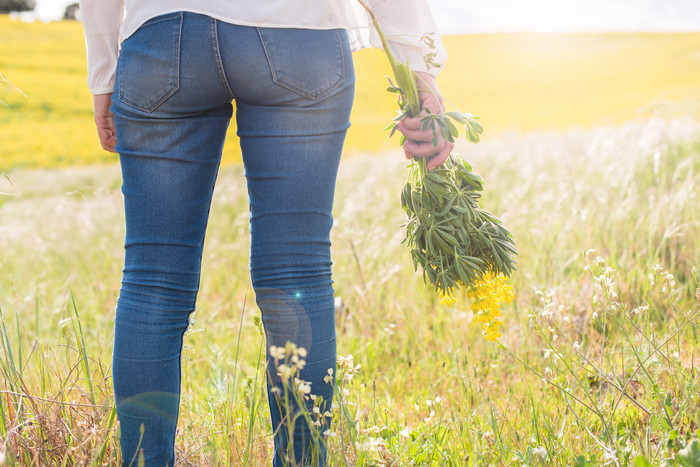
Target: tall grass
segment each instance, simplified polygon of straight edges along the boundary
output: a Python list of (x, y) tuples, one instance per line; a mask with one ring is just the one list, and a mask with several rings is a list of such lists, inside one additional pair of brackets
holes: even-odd
[[(340, 366), (336, 381), (336, 401), (328, 440), (331, 465), (661, 465), (692, 465), (700, 423), (700, 345), (696, 267), (700, 262), (700, 220), (697, 187), (700, 182), (700, 124), (690, 119), (639, 123), (589, 130), (504, 136), (461, 148), (488, 182), (482, 204), (503, 218), (519, 243), (519, 271), (514, 276), (516, 302), (504, 308), (503, 346), (485, 342), (463, 296), (452, 309), (443, 307), (433, 290), (423, 285), (404, 246), (399, 192), (406, 176), (403, 158), (398, 154), (351, 157), (343, 161), (338, 183), (333, 244)], [(12, 181), (20, 196), (0, 197), (0, 449), (8, 465), (115, 465), (120, 461), (110, 379), (112, 320), (121, 268), (123, 232), (118, 167), (108, 166), (52, 170), (15, 170)], [(248, 278), (248, 217), (245, 184), (240, 166), (223, 167), (211, 211), (198, 309), (184, 343), (182, 408), (176, 449), (179, 465), (262, 465), (270, 461), (271, 439), (263, 381), (262, 338)]]

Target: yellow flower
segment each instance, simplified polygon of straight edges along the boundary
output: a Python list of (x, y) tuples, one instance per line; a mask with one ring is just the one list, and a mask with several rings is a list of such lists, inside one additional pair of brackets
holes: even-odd
[(510, 303), (514, 298), (513, 287), (507, 284), (504, 276), (496, 276), (492, 273), (488, 273), (482, 277), (482, 279), (467, 291), (467, 295), (472, 303), (471, 308), (475, 315), (476, 320), (482, 325), (482, 333), (487, 340), (491, 341), (495, 341), (501, 336), (499, 329), (503, 324), (501, 307), (501, 303)]
[(457, 300), (451, 292), (452, 291), (447, 291), (446, 293), (442, 292), (440, 293), (441, 298), (440, 303), (449, 307), (451, 307)]
[[(507, 278), (501, 275), (496, 277), (493, 273), (487, 273), (475, 284), (469, 287), (463, 282), (458, 283), (459, 287), (467, 288), (466, 293), (471, 302), (471, 308), (476, 319), (482, 327), (482, 333), (487, 340), (495, 341), (501, 336), (499, 329), (503, 325), (501, 303), (511, 303), (514, 297), (513, 287), (506, 283)], [(440, 293), (440, 304), (450, 306), (457, 301), (452, 290), (448, 290)]]

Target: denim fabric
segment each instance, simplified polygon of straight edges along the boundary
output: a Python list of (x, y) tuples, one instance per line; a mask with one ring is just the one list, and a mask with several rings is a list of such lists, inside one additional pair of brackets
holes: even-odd
[[(330, 408), (334, 388), (323, 380), (329, 368), (335, 370), (336, 348), (329, 233), (336, 175), (354, 94), (354, 73), (345, 30), (268, 29), (233, 25), (192, 13), (179, 12), (152, 19), (122, 43), (112, 104), (122, 169), (126, 219), (125, 260), (122, 283), (116, 311), (113, 374), (123, 458), (126, 465), (143, 449), (147, 466), (173, 465), (179, 401), (183, 336), (195, 304), (199, 283), (201, 258), (211, 199), (234, 99), (250, 203), (251, 247), (249, 267), (265, 330), (268, 349), (268, 393), (275, 444), (273, 465), (323, 465), (326, 457), (322, 434), (329, 421), (316, 430), (296, 414), (294, 403), (288, 413), (276, 395), (284, 392), (269, 355), (269, 346), (283, 347), (289, 340), (309, 351), (300, 378), (311, 383), (312, 392), (327, 401), (321, 412)], [(309, 440), (321, 436), (320, 450)]]

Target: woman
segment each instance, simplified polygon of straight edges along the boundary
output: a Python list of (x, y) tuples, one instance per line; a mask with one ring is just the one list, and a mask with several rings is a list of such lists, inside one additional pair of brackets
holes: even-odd
[[(80, 0), (88, 53), (88, 85), (94, 96), (95, 121), (102, 148), (120, 155), (126, 218), (125, 261), (115, 320), (113, 377), (124, 464), (143, 454), (146, 466), (173, 465), (175, 432), (179, 407), (182, 339), (198, 292), (201, 256), (211, 199), (234, 99), (250, 203), (250, 272), (266, 335), (268, 355), (268, 393), (275, 444), (273, 465), (324, 465), (326, 455), (322, 440), (330, 420), (315, 428), (299, 417), (291, 423), (299, 409), (280, 404), (281, 382), (269, 350), (291, 342), (306, 351), (305, 365), (297, 377), (310, 383), (311, 393), (324, 402), (321, 413), (331, 408), (336, 351), (329, 231), (336, 175), (353, 99), (354, 83), (351, 49), (364, 46), (371, 30), (354, 0), (276, 0), (258, 6), (248, 1), (204, 2), (197, 0), (125, 0)], [(431, 51), (420, 39), (423, 33), (436, 31), (424, 0), (371, 0), (391, 37), (394, 54), (420, 72), (424, 108), (435, 112), (441, 109), (433, 77), (422, 58)], [(405, 119), (398, 128), (406, 135), (405, 154), (431, 158), (430, 168), (439, 166), (453, 147), (443, 140), (433, 147), (429, 131), (421, 131), (418, 119)], [(438, 62), (444, 52), (438, 38)]]

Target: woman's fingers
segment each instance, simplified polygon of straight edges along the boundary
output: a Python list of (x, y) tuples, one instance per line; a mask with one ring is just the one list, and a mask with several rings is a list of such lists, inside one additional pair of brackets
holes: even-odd
[(100, 143), (103, 149), (110, 152), (116, 153), (115, 147), (116, 143), (116, 139), (114, 121), (114, 116), (110, 110), (111, 100), (111, 93), (107, 94), (102, 94), (93, 96), (94, 114), (94, 118)]
[(102, 148), (107, 151), (114, 153), (116, 153), (115, 147), (116, 145), (116, 138), (113, 133), (113, 129), (109, 129), (109, 122), (99, 122), (96, 120), (98, 135)]
[[(396, 129), (404, 135), (405, 139), (403, 146), (404, 151), (407, 158), (415, 157), (430, 158), (426, 168), (431, 170), (443, 164), (454, 147), (453, 143), (444, 139), (440, 133), (435, 136), (430, 128), (422, 129), (421, 118), (433, 114), (440, 114), (444, 112), (444, 106), (437, 87), (434, 77), (426, 73), (418, 72), (416, 80), (422, 105), (421, 117), (407, 117), (398, 122)], [(436, 136), (437, 136), (437, 144), (433, 144)]]
[(410, 118), (406, 117), (397, 124), (397, 130), (401, 132), (407, 139), (420, 142), (425, 142), (432, 141), (433, 138), (432, 131), (428, 129), (422, 130), (421, 128), (422, 124), (419, 118)]
[(448, 141), (442, 140), (439, 141), (437, 146), (433, 146), (432, 142), (422, 143), (408, 140), (404, 142), (403, 147), (406, 158), (417, 157), (430, 158), (427, 167), (430, 170), (438, 167), (443, 164), (454, 148), (454, 144)]
[(432, 141), (426, 142), (418, 142), (410, 140), (406, 140), (403, 145), (404, 150), (409, 152), (412, 156), (419, 157), (430, 157), (434, 156), (439, 153), (443, 150), (446, 144), (444, 140), (438, 142), (438, 146), (433, 146)]
[(441, 166), (447, 159), (454, 148), (454, 144), (450, 142), (445, 142), (444, 147), (434, 156), (428, 161), (427, 166), (427, 170), (432, 170)]

